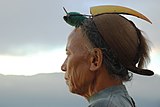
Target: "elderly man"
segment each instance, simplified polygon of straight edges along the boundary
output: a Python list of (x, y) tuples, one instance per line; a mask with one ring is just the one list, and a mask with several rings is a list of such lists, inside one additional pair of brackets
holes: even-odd
[(143, 75), (153, 75), (152, 71), (145, 69), (141, 69), (148, 57), (148, 46), (144, 37), (141, 33), (139, 29), (137, 28), (133, 22), (118, 14), (102, 14), (92, 17), (90, 17), (82, 21), (82, 23), (75, 28), (71, 33), (68, 38), (66, 49), (67, 58), (62, 65), (61, 68), (65, 73), (65, 79), (70, 91), (73, 93), (80, 95), (86, 98), (90, 103), (89, 107), (135, 107), (135, 104), (133, 100), (129, 95), (123, 83), (123, 82), (131, 80), (132, 74), (131, 72)]

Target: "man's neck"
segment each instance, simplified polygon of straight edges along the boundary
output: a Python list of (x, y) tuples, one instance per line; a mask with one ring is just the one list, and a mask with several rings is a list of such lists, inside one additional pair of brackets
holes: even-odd
[(88, 89), (88, 91), (85, 95), (81, 95), (83, 96), (87, 99), (91, 96), (102, 90), (113, 86), (120, 85), (122, 84), (122, 81), (114, 78), (110, 75), (109, 76), (108, 71), (105, 70), (107, 69), (103, 69), (99, 71), (98, 70), (94, 80), (90, 85)]

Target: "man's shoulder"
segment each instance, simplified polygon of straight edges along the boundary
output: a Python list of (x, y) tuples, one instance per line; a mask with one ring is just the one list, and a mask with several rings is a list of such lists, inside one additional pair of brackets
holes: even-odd
[(114, 102), (109, 99), (105, 98), (100, 98), (102, 99), (99, 99), (94, 102), (90, 105), (87, 107), (118, 107), (116, 106), (115, 106)]
[(132, 103), (131, 105), (130, 99), (126, 98), (127, 97), (116, 95), (118, 96), (114, 95), (106, 98), (102, 98), (95, 101), (90, 105), (87, 107), (131, 107)]
[(96, 94), (90, 98), (90, 106), (88, 107), (132, 107), (132, 106), (134, 107), (134, 103), (132, 99), (129, 95), (125, 87), (126, 86), (121, 85), (119, 86), (115, 86), (104, 90)]

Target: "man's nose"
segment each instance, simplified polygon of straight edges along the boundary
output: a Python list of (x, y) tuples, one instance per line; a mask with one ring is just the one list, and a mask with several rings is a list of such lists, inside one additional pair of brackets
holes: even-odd
[(66, 70), (66, 64), (64, 62), (61, 67), (61, 70), (65, 72)]

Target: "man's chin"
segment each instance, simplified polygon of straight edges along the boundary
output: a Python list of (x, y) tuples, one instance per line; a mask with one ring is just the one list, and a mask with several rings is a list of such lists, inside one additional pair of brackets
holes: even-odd
[(77, 94), (78, 92), (78, 90), (74, 88), (69, 86), (69, 91), (72, 93)]
[(74, 94), (81, 95), (81, 96), (84, 94), (84, 90), (83, 90), (79, 88), (75, 88), (71, 87), (73, 88), (69, 87), (70, 92)]

